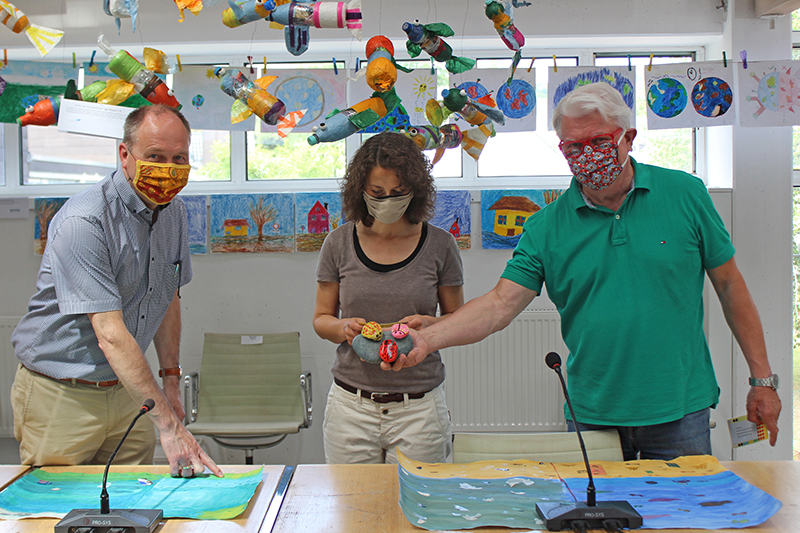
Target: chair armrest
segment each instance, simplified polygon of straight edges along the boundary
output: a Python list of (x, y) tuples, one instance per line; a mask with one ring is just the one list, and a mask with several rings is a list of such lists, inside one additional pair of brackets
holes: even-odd
[(196, 371), (183, 376), (183, 400), (185, 412), (185, 426), (197, 421), (199, 387), (199, 375)]
[(311, 372), (307, 372), (300, 375), (300, 381), (303, 405), (305, 409), (304, 414), (304, 422), (302, 427), (309, 428), (312, 422), (312, 413), (313, 409), (312, 400), (312, 379)]

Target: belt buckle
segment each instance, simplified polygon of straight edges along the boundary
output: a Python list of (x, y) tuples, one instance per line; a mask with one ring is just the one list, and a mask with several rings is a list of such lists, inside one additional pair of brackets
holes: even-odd
[(370, 400), (377, 403), (382, 403), (380, 399), (375, 399), (378, 398), (384, 398), (390, 395), (390, 393), (386, 392), (374, 392), (370, 393)]

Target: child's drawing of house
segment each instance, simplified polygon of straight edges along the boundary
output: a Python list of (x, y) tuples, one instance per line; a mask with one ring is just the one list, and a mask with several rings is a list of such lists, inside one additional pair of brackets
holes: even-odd
[(497, 235), (510, 237), (517, 235), (522, 232), (522, 228), (525, 222), (530, 215), (540, 210), (539, 206), (527, 198), (515, 196), (504, 196), (495, 202), (488, 210), (495, 210), (494, 231)]
[(307, 223), (308, 229), (308, 233), (314, 234), (327, 233), (330, 231), (328, 206), (327, 202), (323, 205), (320, 201), (317, 201), (308, 212), (308, 219)]
[(226, 219), (223, 224), (224, 232), (224, 236), (247, 236), (249, 224), (246, 219)]

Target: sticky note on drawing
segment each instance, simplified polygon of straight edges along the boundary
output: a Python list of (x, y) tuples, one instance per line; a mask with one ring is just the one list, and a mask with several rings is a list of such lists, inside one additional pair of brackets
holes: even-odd
[(745, 415), (739, 417), (727, 420), (732, 444), (732, 448), (737, 448), (768, 439), (768, 432), (763, 424), (756, 424), (747, 420), (747, 416)]

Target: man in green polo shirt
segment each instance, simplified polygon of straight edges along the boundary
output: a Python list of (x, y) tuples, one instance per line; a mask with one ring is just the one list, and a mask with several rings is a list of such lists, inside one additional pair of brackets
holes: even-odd
[(563, 337), (571, 353), (567, 361), (570, 397), (581, 429), (617, 428), (619, 432), (625, 460), (644, 459), (670, 460), (681, 455), (710, 454), (709, 409), (718, 403), (719, 391), (703, 329), (703, 285), (706, 272), (720, 300), (726, 318), (749, 366), (752, 384), (747, 400), (748, 420), (767, 425), (772, 446), (776, 441), (781, 403), (776, 392), (778, 381), (769, 366), (760, 318), (735, 261), (730, 239), (702, 181), (686, 173), (637, 163), (628, 155), (637, 131), (630, 127), (630, 111), (618, 92), (603, 82), (578, 88), (564, 98), (554, 112), (553, 126), (562, 141), (559, 145), (574, 175), (569, 189), (554, 202), (528, 218), (521, 238), (496, 287), (430, 328), (411, 333), (416, 347), (393, 364), (383, 363), (384, 370), (414, 366), (433, 350), (476, 342), (507, 326), (542, 290), (543, 283), (561, 315)]

